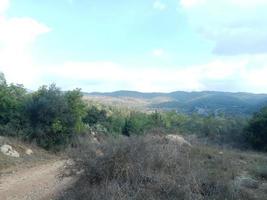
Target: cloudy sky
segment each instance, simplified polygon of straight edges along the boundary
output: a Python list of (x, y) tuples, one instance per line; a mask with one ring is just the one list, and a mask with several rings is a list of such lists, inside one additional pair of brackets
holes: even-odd
[(234, 92), (238, 91), (260, 93), (267, 93), (267, 0), (122, 0), (47, 0), (43, 1), (29, 0), (0, 0), (0, 69), (5, 75), (9, 82), (20, 83), (30, 89), (36, 89), (41, 85), (55, 82), (59, 86), (64, 89), (81, 88), (85, 91), (112, 91), (116, 90), (167, 91), (183, 90), (190, 91), (213, 90)]

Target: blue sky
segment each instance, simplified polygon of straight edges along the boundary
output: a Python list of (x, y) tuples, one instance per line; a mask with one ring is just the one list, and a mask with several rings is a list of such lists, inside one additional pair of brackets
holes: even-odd
[(0, 0), (0, 71), (3, 71), (10, 82), (21, 83), (31, 89), (36, 89), (41, 85), (54, 82), (63, 89), (81, 88), (85, 91), (110, 91), (119, 90), (162, 91), (166, 92), (177, 90), (195, 91), (208, 90), (231, 91), (242, 91), (260, 93), (267, 93), (267, 25), (267, 0), (134, 0), (130, 1), (120, 0), (103, 1), (99, 0), (48, 0), (44, 1), (28, 0)]

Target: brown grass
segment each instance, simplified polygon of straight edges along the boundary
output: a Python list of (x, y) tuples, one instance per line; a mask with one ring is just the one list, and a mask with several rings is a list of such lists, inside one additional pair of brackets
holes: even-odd
[(241, 176), (243, 172), (255, 166), (258, 162), (262, 161), (264, 156), (256, 156), (233, 151), (223, 151), (219, 149), (203, 146), (196, 146), (192, 148), (179, 146), (162, 139), (160, 136), (146, 136), (144, 137), (136, 137), (115, 139), (107, 139), (99, 145), (93, 144), (84, 138), (78, 147), (71, 153), (71, 157), (74, 161), (74, 165), (69, 166), (69, 170), (82, 172), (77, 182), (66, 193), (61, 199), (79, 199), (106, 200), (110, 199), (119, 200), (125, 199), (144, 200), (150, 199), (157, 200), (162, 199), (166, 200), (179, 199), (191, 200), (206, 199), (218, 200), (225, 199), (229, 200), (248, 199), (258, 199), (243, 191), (236, 184), (237, 177)]

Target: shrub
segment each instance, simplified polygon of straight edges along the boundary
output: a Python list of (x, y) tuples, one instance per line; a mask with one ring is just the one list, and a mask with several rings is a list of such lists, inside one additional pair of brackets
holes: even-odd
[(0, 135), (8, 136), (12, 136), (23, 137), (26, 132), (26, 128), (27, 130), (29, 125), (27, 118), (27, 114), (25, 111), (25, 102), (27, 101), (28, 97), (26, 91), (22, 85), (7, 84), (3, 74), (0, 73)]
[(192, 149), (178, 146), (163, 139), (159, 136), (142, 136), (137, 137), (124, 137), (116, 140), (112, 139), (107, 139), (99, 145), (89, 142), (84, 137), (76, 148), (72, 151), (71, 158), (75, 163), (68, 168), (74, 172), (82, 172), (77, 181), (60, 199), (82, 199), (103, 200), (114, 199), (118, 200), (123, 199), (130, 199), (141, 200), (149, 199), (154, 200), (167, 199), (210, 199), (214, 200), (227, 199), (239, 199), (238, 193), (233, 189), (232, 180), (235, 173), (231, 164), (219, 156), (214, 156), (214, 160), (210, 156), (210, 152), (207, 150)]
[(252, 173), (257, 177), (261, 179), (263, 179), (267, 180), (267, 168), (266, 163), (262, 163), (264, 164), (258, 164), (260, 165), (256, 166), (252, 169)]
[(83, 118), (83, 122), (91, 126), (96, 124), (99, 123), (103, 123), (107, 121), (107, 111), (103, 109), (99, 109), (95, 106), (94, 105), (90, 107), (87, 110), (85, 117)]
[(49, 149), (54, 149), (56, 150), (67, 145), (72, 142), (73, 137), (78, 133), (82, 131), (83, 127), (82, 119), (84, 115), (85, 106), (82, 100), (82, 96), (79, 90), (71, 91), (64, 93), (58, 88), (54, 85), (49, 86), (51, 87), (42, 86), (37, 92), (33, 93), (31, 99), (27, 105), (27, 111), (31, 125), (32, 129), (33, 130), (29, 136), (29, 140), (35, 140), (37, 144), (44, 148)]
[(250, 121), (246, 131), (246, 138), (248, 143), (255, 149), (260, 150), (267, 151), (267, 107), (265, 107), (258, 112), (254, 114), (254, 115)]

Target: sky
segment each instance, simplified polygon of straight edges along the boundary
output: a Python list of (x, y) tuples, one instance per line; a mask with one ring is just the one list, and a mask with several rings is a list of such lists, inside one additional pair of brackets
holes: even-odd
[(215, 91), (267, 93), (267, 0), (122, 0), (47, 0), (43, 1), (29, 0), (0, 0), (0, 71), (4, 73), (8, 82), (23, 84), (27, 89), (36, 90), (42, 85), (55, 83), (64, 90), (79, 88), (86, 92), (98, 91), (107, 92), (118, 90), (132, 90), (146, 92), (167, 92), (180, 90), (187, 91), (201, 91), (206, 90)]

